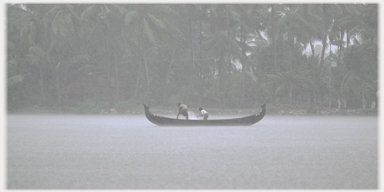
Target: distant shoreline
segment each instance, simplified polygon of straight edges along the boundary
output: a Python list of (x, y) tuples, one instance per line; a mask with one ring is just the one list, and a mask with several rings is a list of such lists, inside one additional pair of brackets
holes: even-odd
[[(295, 116), (318, 115), (330, 115), (334, 116), (339, 115), (345, 115), (349, 116), (353, 115), (366, 116), (364, 115), (377, 116), (378, 114), (378, 109), (374, 108), (374, 109), (369, 108), (363, 109), (345, 109), (322, 107), (312, 107), (293, 105), (272, 105), (267, 106), (267, 115), (291, 115)], [(144, 114), (144, 109), (138, 108), (139, 107), (125, 110), (107, 109), (100, 110), (98, 113), (86, 112), (79, 113), (74, 109), (61, 110), (55, 109), (26, 109), (13, 112), (7, 112), (8, 115), (27, 114), (35, 115), (42, 114), (47, 114), (58, 115), (62, 114), (95, 115), (99, 114), (102, 115), (135, 115)], [(209, 108), (205, 109), (212, 115), (246, 115), (251, 114), (258, 113), (260, 109), (259, 108), (253, 109), (227, 109)], [(177, 108), (173, 109), (166, 107), (154, 107), (149, 109), (155, 114), (166, 115), (177, 115)], [(190, 109), (188, 110), (198, 115), (198, 109)]]

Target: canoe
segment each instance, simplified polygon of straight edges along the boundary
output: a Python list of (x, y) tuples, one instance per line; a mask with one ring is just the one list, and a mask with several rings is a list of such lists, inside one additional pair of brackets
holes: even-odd
[(265, 116), (266, 112), (266, 104), (261, 105), (261, 110), (259, 113), (243, 117), (230, 119), (219, 119), (197, 120), (186, 120), (183, 116), (182, 118), (184, 119), (179, 119), (164, 117), (152, 114), (149, 110), (149, 108), (147, 105), (143, 104), (144, 105), (145, 113), (147, 119), (154, 124), (161, 126), (249, 126), (254, 124), (260, 121)]

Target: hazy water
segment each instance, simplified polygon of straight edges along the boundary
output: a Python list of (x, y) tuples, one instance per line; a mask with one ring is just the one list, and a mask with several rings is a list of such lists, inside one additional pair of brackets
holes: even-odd
[(52, 116), (8, 115), (7, 120), (7, 168), (6, 181), (8, 189), (378, 189), (378, 117), (361, 117), (267, 116), (254, 126), (238, 127), (159, 127), (150, 123), (143, 115), (131, 116)]

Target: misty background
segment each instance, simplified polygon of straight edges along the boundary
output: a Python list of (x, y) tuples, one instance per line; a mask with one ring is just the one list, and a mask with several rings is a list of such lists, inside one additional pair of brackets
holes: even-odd
[[(8, 4), (3, 7), (6, 11), (6, 92), (7, 108), (5, 142), (5, 188), (11, 189), (378, 189), (378, 95), (378, 4), (70, 4)], [(262, 103), (267, 103), (267, 114), (263, 120), (252, 126), (202, 126), (167, 126), (159, 127), (144, 117), (142, 103), (147, 104), (155, 114), (175, 117), (178, 102), (185, 103), (191, 113), (202, 107), (210, 113), (209, 119), (222, 118), (226, 119), (246, 113), (257, 113)], [(103, 111), (130, 115), (79, 115), (84, 114), (98, 114)], [(298, 110), (293, 114), (287, 107)], [(282, 110), (290, 115), (280, 115)]]
[(178, 101), (194, 108), (257, 108), (263, 103), (282, 105), (299, 105), (315, 107), (329, 107), (345, 109), (377, 108), (378, 96), (378, 4), (373, 4), (6, 4), (7, 28), (7, 113), (46, 111), (55, 112), (98, 113), (102, 110), (113, 108), (120, 112), (141, 107), (141, 103), (156, 107), (177, 107)]

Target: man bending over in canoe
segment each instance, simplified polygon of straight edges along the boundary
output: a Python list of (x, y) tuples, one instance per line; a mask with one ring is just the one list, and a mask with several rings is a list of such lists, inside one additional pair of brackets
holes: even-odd
[(179, 109), (177, 116), (177, 118), (178, 120), (178, 116), (181, 114), (186, 117), (187, 121), (188, 119), (188, 113), (187, 106), (184, 104), (178, 103)]
[(207, 120), (208, 119), (208, 115), (207, 111), (206, 111), (200, 107), (199, 110), (201, 113), (197, 116), (199, 117), (204, 116), (204, 120)]

